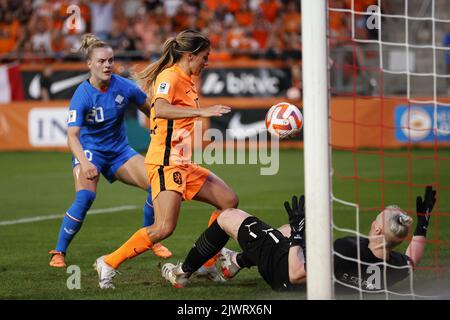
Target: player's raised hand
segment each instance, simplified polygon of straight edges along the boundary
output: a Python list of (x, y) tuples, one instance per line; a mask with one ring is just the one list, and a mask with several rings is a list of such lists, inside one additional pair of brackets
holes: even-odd
[(429, 224), (430, 214), (433, 208), (436, 201), (436, 190), (433, 190), (432, 186), (426, 186), (425, 190), (424, 199), (420, 195), (416, 199), (416, 208), (417, 220), (418, 220), (416, 228), (414, 235), (419, 236), (426, 236), (427, 229)]
[(299, 197), (295, 196), (292, 197), (292, 207), (287, 200), (284, 202), (284, 206), (288, 214), (289, 218), (289, 223), (291, 227), (291, 245), (299, 245), (304, 247), (304, 237), (305, 215), (305, 211), (304, 207), (305, 201), (304, 194)]
[(217, 116), (219, 117), (230, 112), (231, 112), (231, 107), (223, 105), (214, 105), (212, 106), (200, 109), (201, 111), (200, 113), (202, 117), (212, 117)]

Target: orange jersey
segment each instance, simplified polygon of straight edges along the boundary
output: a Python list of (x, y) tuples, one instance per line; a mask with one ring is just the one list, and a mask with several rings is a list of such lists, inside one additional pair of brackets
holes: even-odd
[[(195, 118), (186, 118), (170, 120), (156, 117), (154, 108), (151, 108), (150, 121), (151, 140), (145, 160), (146, 164), (164, 165), (163, 166), (191, 163), (191, 139), (193, 132)], [(171, 104), (179, 107), (192, 108), (199, 108), (198, 97), (197, 90), (193, 80), (176, 64), (164, 70), (158, 75), (152, 88), (152, 106), (158, 97), (166, 100)]]

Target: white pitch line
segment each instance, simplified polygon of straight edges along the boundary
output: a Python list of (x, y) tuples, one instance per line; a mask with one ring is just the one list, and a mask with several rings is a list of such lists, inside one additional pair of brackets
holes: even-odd
[[(65, 216), (60, 214), (56, 214), (54, 215), (38, 216), (34, 217), (26, 218), (15, 220), (4, 221), (0, 221), (0, 226), (13, 225), (47, 220), (60, 219)], [(88, 211), (88, 215), (96, 215), (101, 214), (112, 213), (120, 211), (124, 211), (137, 209), (140, 207), (131, 205), (125, 205), (127, 206), (111, 207), (113, 208), (96, 209)], [(244, 210), (260, 210), (262, 211), (278, 209), (282, 212), (281, 206), (245, 206), (241, 208)], [(191, 207), (181, 209), (183, 210), (193, 210), (197, 211), (202, 209), (192, 207)]]
[[(64, 217), (64, 215), (58, 214), (54, 214), (56, 215), (39, 216), (14, 220), (4, 221), (0, 221), (0, 226), (13, 225), (26, 223), (40, 221), (51, 220), (56, 219), (60, 219)], [(96, 209), (88, 211), (87, 215), (95, 215), (122, 211), (133, 210), (138, 208), (137, 206), (129, 205), (125, 205), (127, 206), (123, 206), (108, 208), (100, 209)]]

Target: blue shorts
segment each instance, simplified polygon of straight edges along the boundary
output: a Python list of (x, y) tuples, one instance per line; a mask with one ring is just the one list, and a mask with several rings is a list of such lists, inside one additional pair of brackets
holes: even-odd
[[(88, 150), (84, 150), (86, 156), (88, 160), (96, 166), (98, 171), (112, 184), (116, 179), (115, 174), (122, 165), (134, 156), (138, 154), (132, 147), (128, 146), (117, 152), (111, 153), (105, 153), (94, 151)], [(72, 160), (72, 169), (80, 163), (73, 155)]]

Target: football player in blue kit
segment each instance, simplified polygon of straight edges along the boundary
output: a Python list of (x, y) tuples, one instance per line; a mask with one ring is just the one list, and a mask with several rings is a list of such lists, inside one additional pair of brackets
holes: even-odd
[[(124, 120), (125, 109), (130, 102), (136, 104), (141, 111), (149, 117), (150, 106), (147, 100), (147, 96), (133, 81), (119, 76), (113, 73), (114, 56), (113, 49), (106, 43), (97, 39), (94, 35), (88, 34), (83, 37), (80, 50), (84, 51), (90, 72), (90, 78), (78, 86), (70, 102), (68, 125), (68, 144), (73, 156), (72, 164), (76, 193), (74, 201), (64, 216), (55, 249), (50, 251), (51, 257), (49, 265), (53, 267), (66, 267), (65, 258), (69, 244), (80, 229), (87, 213), (95, 199), (97, 186), (101, 174), (111, 183), (118, 180), (126, 184), (138, 187), (149, 192), (144, 206), (144, 227), (154, 224), (154, 215), (150, 185), (145, 172), (144, 157), (134, 150), (128, 143)], [(173, 254), (161, 244), (152, 247), (153, 253), (162, 258), (169, 258)]]

